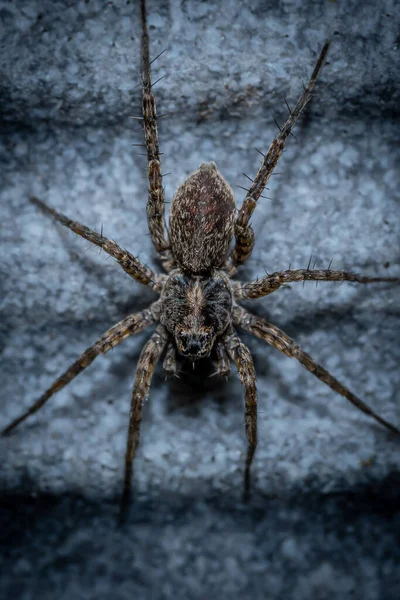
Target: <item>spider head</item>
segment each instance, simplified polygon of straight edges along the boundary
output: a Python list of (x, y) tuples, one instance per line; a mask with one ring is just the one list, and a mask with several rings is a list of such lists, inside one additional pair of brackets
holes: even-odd
[(205, 328), (187, 327), (189, 328), (178, 327), (174, 333), (175, 340), (179, 353), (192, 359), (198, 359), (209, 355), (213, 346), (215, 340), (215, 336), (211, 328)]
[(209, 277), (197, 276), (191, 276), (180, 273), (170, 276), (163, 289), (160, 320), (174, 337), (177, 349), (179, 353), (194, 360), (209, 356), (217, 337), (223, 333), (231, 322), (232, 296), (224, 278), (218, 274), (213, 274)]

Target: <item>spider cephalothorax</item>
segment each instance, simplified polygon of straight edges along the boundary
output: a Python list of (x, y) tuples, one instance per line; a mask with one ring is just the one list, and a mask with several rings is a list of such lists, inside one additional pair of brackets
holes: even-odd
[(155, 100), (152, 92), (145, 2), (141, 1), (142, 30), (142, 97), (143, 117), (148, 164), (149, 188), (147, 215), (151, 238), (168, 274), (157, 274), (111, 240), (57, 212), (35, 197), (32, 201), (62, 224), (110, 254), (132, 278), (160, 294), (160, 299), (141, 312), (130, 315), (109, 329), (75, 361), (29, 409), (2, 431), (7, 434), (22, 421), (42, 407), (47, 400), (91, 364), (98, 355), (106, 352), (128, 337), (158, 322), (155, 331), (145, 345), (139, 358), (132, 395), (127, 447), (122, 512), (127, 508), (130, 492), (133, 460), (138, 446), (143, 403), (148, 394), (153, 372), (158, 359), (164, 354), (163, 367), (169, 375), (177, 374), (176, 357), (178, 353), (193, 361), (213, 354), (217, 358), (219, 375), (229, 375), (231, 361), (236, 365), (245, 392), (245, 422), (248, 445), (244, 479), (244, 493), (248, 495), (250, 484), (250, 468), (257, 442), (257, 399), (255, 370), (250, 352), (240, 339), (236, 329), (243, 329), (299, 361), (306, 369), (365, 413), (371, 416), (394, 433), (400, 434), (398, 429), (378, 415), (298, 346), (289, 336), (272, 324), (251, 314), (239, 305), (240, 300), (257, 298), (272, 293), (286, 283), (306, 280), (349, 281), (364, 283), (390, 281), (398, 283), (400, 278), (377, 277), (373, 278), (342, 271), (305, 269), (276, 272), (248, 283), (232, 280), (241, 264), (250, 256), (255, 241), (249, 221), (260, 197), (281, 155), (288, 137), (299, 116), (309, 100), (328, 51), (328, 43), (323, 47), (309, 82), (268, 150), (240, 208), (236, 210), (233, 192), (213, 163), (203, 164), (178, 189), (172, 202), (168, 236), (164, 223), (165, 203), (158, 140)]
[(187, 275), (179, 271), (174, 272), (165, 283), (161, 297), (161, 304), (160, 321), (174, 338), (177, 350), (181, 354), (192, 359), (198, 359), (209, 356), (217, 338), (223, 334), (231, 323), (232, 305), (232, 296), (231, 287), (226, 275), (214, 269), (208, 276)]

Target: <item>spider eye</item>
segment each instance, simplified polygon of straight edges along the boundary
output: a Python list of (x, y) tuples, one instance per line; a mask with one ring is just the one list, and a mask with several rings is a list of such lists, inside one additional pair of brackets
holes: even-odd
[(180, 330), (179, 333), (179, 337), (182, 339), (186, 337), (186, 332), (184, 330)]

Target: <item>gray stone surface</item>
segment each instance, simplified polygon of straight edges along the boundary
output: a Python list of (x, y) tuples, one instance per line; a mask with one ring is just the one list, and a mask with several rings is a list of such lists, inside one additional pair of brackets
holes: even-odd
[[(0, 440), (0, 483), (3, 495), (0, 596), (6, 598), (251, 598), (399, 598), (399, 442), (290, 360), (258, 341), (245, 337), (255, 357), (259, 392), (259, 445), (255, 461), (253, 505), (241, 506), (240, 495), (245, 448), (242, 389), (234, 373), (227, 383), (208, 377), (212, 364), (185, 374), (179, 382), (165, 383), (161, 369), (157, 372), (145, 413), (135, 477), (136, 503), (126, 530), (115, 531), (115, 505), (121, 486), (130, 394), (136, 361), (147, 334), (141, 334), (101, 358), (12, 436)], [(215, 161), (241, 201), (242, 172), (253, 175), (259, 163), (254, 147), (265, 149), (277, 131), (272, 117), (285, 118), (284, 95), (293, 103), (311, 71), (319, 48), (328, 36), (334, 42), (316, 95), (295, 133), (271, 183), (268, 200), (261, 200), (253, 220), (258, 242), (252, 260), (240, 275), (244, 279), (289, 266), (305, 267), (313, 254), (321, 268), (329, 264), (370, 274), (400, 275), (399, 244), (398, 44), (399, 16), (394, 2), (299, 3), (237, 2), (213, 3), (175, 0), (148, 4), (152, 57), (167, 49), (154, 66), (154, 79), (168, 73), (156, 86), (159, 112), (176, 112), (159, 123), (167, 197), (203, 161)], [(139, 124), (128, 119), (140, 111), (138, 5), (132, 2), (36, 2), (0, 3), (2, 144), (1, 149), (1, 324), (2, 344), (1, 427), (31, 403), (76, 356), (118, 319), (149, 304), (154, 295), (131, 280), (113, 262), (39, 213), (26, 199), (33, 192), (58, 209), (113, 238), (152, 265), (157, 265), (145, 225), (146, 182), (144, 158), (134, 154), (131, 144), (142, 141)], [(247, 306), (281, 327), (387, 419), (400, 424), (398, 290), (390, 285), (295, 285)]]

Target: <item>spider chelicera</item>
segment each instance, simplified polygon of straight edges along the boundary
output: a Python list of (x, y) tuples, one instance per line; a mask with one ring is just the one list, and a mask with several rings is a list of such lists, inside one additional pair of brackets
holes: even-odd
[(147, 213), (150, 236), (168, 274), (158, 274), (111, 240), (55, 211), (36, 197), (30, 200), (62, 224), (111, 255), (133, 279), (157, 292), (160, 298), (143, 311), (128, 316), (107, 331), (75, 361), (30, 408), (6, 427), (2, 433), (7, 434), (30, 415), (36, 412), (54, 395), (91, 364), (99, 354), (104, 354), (128, 337), (156, 324), (156, 329), (142, 350), (137, 367), (132, 396), (125, 466), (122, 514), (126, 511), (130, 496), (133, 460), (138, 446), (143, 403), (148, 394), (154, 369), (159, 358), (164, 355), (163, 366), (168, 375), (177, 375), (177, 354), (186, 357), (193, 362), (212, 355), (218, 362), (218, 375), (229, 375), (231, 361), (235, 364), (245, 392), (245, 423), (248, 445), (244, 476), (244, 496), (248, 497), (250, 486), (250, 469), (257, 442), (257, 404), (256, 377), (251, 354), (236, 331), (243, 329), (297, 360), (321, 381), (393, 432), (400, 434), (398, 429), (373, 411), (277, 327), (250, 313), (239, 305), (240, 301), (268, 295), (287, 283), (309, 280), (320, 281), (349, 281), (361, 283), (386, 282), (400, 282), (400, 278), (369, 277), (343, 271), (304, 269), (276, 272), (254, 281), (244, 283), (233, 279), (239, 266), (245, 263), (250, 256), (254, 245), (254, 234), (249, 222), (258, 201), (281, 155), (292, 129), (311, 96), (328, 51), (329, 43), (324, 45), (308, 83), (266, 154), (262, 154), (262, 164), (251, 183), (241, 207), (237, 210), (232, 190), (213, 163), (203, 163), (176, 191), (171, 206), (168, 235), (164, 222), (165, 202), (159, 150), (155, 101), (152, 90), (145, 0), (141, 1), (142, 39), (142, 115), (147, 153), (149, 186)]

